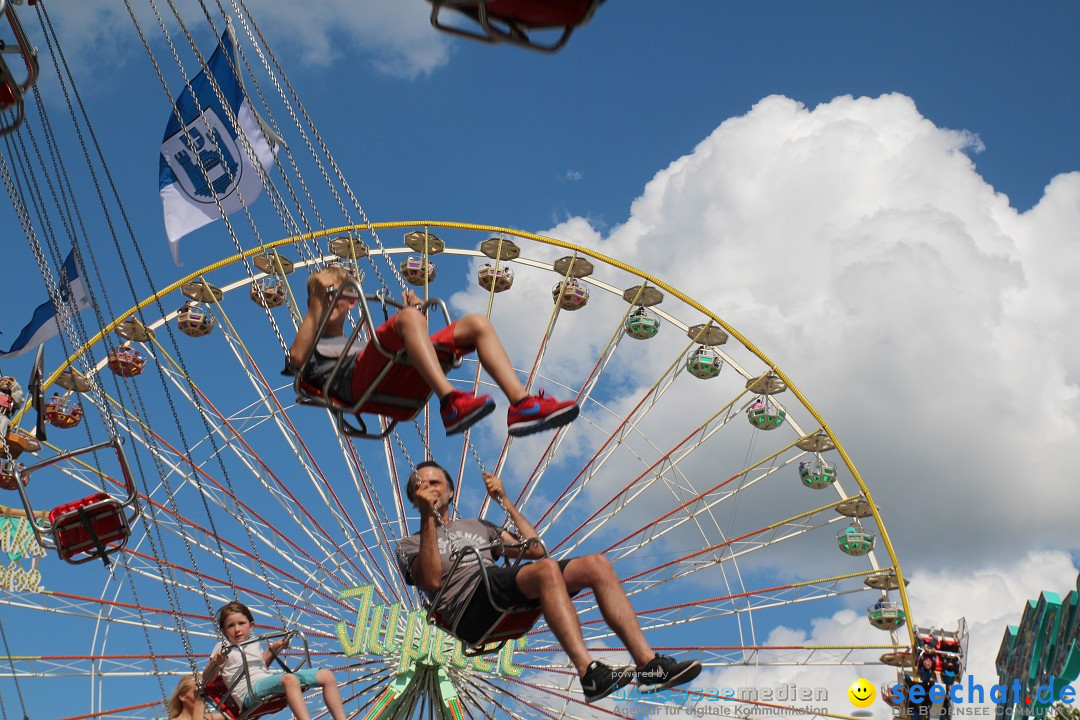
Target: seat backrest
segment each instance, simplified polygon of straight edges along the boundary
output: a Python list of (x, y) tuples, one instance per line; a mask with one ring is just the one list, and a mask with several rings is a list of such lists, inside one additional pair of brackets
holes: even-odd
[(516, 639), (523, 636), (530, 631), (542, 614), (541, 609), (523, 608), (525, 609), (512, 610), (502, 617), (489, 632), (485, 642), (491, 642), (510, 639)]
[(234, 700), (228, 695), (227, 688), (221, 676), (217, 675), (214, 679), (204, 685), (201, 693), (204, 699), (210, 704), (212, 709), (222, 714), (229, 720), (236, 720), (240, 712)]
[(229, 720), (252, 720), (266, 715), (278, 713), (287, 707), (287, 698), (282, 694), (271, 696), (244, 710), (240, 709), (235, 701), (228, 693), (228, 689), (220, 673), (204, 685), (201, 695), (211, 705), (210, 709), (223, 715)]
[(469, 599), (464, 602), (465, 608), (456, 620), (456, 626), (453, 620), (448, 620), (437, 613), (432, 614), (434, 623), (448, 633), (456, 637), (469, 647), (479, 648), (490, 643), (495, 643), (520, 637), (529, 632), (541, 614), (540, 609), (531, 607), (500, 609), (491, 604), (487, 590), (483, 584), (484, 580), (480, 580)]
[(105, 548), (106, 555), (125, 546), (130, 530), (123, 505), (106, 493), (98, 493), (51, 509), (49, 516), (53, 537), (60, 556), (70, 562), (80, 562), (100, 557), (99, 546)]
[[(414, 366), (407, 363), (403, 352), (398, 357), (390, 358), (369, 346), (359, 358), (355, 367), (353, 384), (354, 388), (364, 388), (367, 400), (358, 408), (357, 413), (382, 415), (395, 420), (406, 421), (413, 419), (427, 403), (432, 393), (430, 388)], [(329, 401), (335, 411), (345, 410), (346, 403), (335, 398), (325, 399), (321, 389), (311, 383), (301, 379), (296, 384), (297, 393), (319, 400), (313, 404), (326, 405)], [(445, 372), (454, 367), (456, 358), (449, 348), (435, 345), (436, 355)]]

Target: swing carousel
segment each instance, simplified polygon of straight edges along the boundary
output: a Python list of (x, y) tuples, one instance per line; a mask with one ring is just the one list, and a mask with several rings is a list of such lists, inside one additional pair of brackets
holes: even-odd
[[(611, 701), (586, 705), (571, 666), (542, 617), (516, 618), (495, 636), (461, 642), (427, 616), (421, 596), (397, 572), (395, 542), (417, 530), (417, 515), (403, 491), (413, 465), (432, 457), (450, 470), (458, 489), (453, 514), (502, 521), (502, 510), (486, 501), (481, 471), (500, 474), (512, 501), (536, 527), (551, 558), (602, 552), (612, 561), (652, 647), (703, 661), (705, 677), (752, 678), (772, 666), (850, 666), (855, 675), (913, 648), (903, 577), (877, 504), (840, 442), (790, 376), (722, 317), (679, 289), (678, 278), (660, 278), (577, 244), (504, 226), (442, 221), (371, 222), (318, 133), (243, 3), (231, 5), (238, 63), (263, 90), (259, 111), (284, 139), (275, 176), (255, 162), (262, 191), (274, 200), (267, 218), (244, 206), (220, 227), (234, 247), (222, 260), (154, 287), (135, 231), (110, 221), (123, 207), (102, 173), (91, 198), (63, 195), (108, 231), (93, 243), (79, 227), (70, 234), (91, 310), (74, 312), (54, 271), (66, 252), (29, 211), (18, 213), (57, 315), (61, 337), (42, 390), (67, 389), (51, 407), (57, 431), (15, 460), (7, 454), (1, 504), (24, 509), (27, 518), (6, 517), (12, 559), (1, 592), (0, 690), (9, 708), (19, 702), (25, 716), (155, 718), (180, 677), (200, 672), (221, 640), (213, 617), (218, 607), (238, 599), (253, 610), (257, 634), (270, 641), (287, 632), (303, 638), (280, 653), (286, 665), (314, 664), (334, 671), (350, 718), (577, 718), (623, 714)], [(498, 411), (460, 436), (445, 437), (428, 395), (404, 397), (412, 383), (377, 377), (369, 388), (378, 401), (343, 408), (280, 372), (306, 305), (306, 277), (333, 262), (348, 269), (357, 301), (345, 328), (363, 342), (408, 287), (424, 298), (432, 327), (471, 311), (491, 318), (524, 385), (578, 401), (581, 415), (570, 426), (523, 438), (511, 437)], [(8, 139), (0, 170), (15, 207), (27, 207), (20, 187), (53, 188), (36, 174), (57, 140), (31, 117)], [(778, 639), (777, 628), (805, 627), (812, 619), (878, 603), (862, 634), (815, 645)], [(599, 660), (622, 665), (627, 658), (601, 617), (594, 597), (574, 600), (588, 648)], [(455, 387), (484, 394), (494, 386), (472, 355), (447, 373)], [(204, 686), (205, 695), (235, 720), (276, 713), (281, 703), (229, 709)], [(41, 19), (42, 38), (63, 58), (41, 3), (19, 13)], [(172, 46), (153, 61), (202, 55), (192, 35), (190, 48)], [(772, 714), (777, 703), (740, 702), (751, 717)], [(12, 433), (30, 424), (34, 410), (12, 411)], [(701, 693), (678, 700), (690, 711), (713, 699)], [(104, 152), (87, 147), (87, 166), (105, 168)], [(408, 365), (407, 357), (390, 357), (388, 374)], [(324, 213), (291, 211), (287, 197)], [(42, 213), (62, 213), (58, 201), (43, 203)], [(659, 696), (639, 702), (660, 707), (673, 702)], [(49, 623), (49, 633), (12, 632)], [(89, 497), (108, 506), (100, 521)], [(162, 79), (164, 99), (178, 96)]]

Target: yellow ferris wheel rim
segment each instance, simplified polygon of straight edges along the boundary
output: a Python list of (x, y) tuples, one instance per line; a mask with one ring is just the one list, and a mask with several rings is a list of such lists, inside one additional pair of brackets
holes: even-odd
[(282, 238), (225, 258), (189, 274), (153, 293), (135, 306), (120, 315), (78, 349), (46, 379), (44, 387), (53, 384), (64, 370), (127, 319), (151, 304), (177, 290), (185, 284), (229, 265), (283, 246), (346, 233), (357, 233), (420, 227), (473, 231), (509, 235), (568, 250), (630, 273), (663, 290), (709, 318), (738, 341), (780, 378), (833, 442), (837, 452), (868, 502), (897, 579), (898, 590), (907, 620), (906, 626), (911, 647), (915, 646), (914, 627), (902, 572), (895, 550), (871, 493), (846, 450), (819, 412), (789, 377), (763, 351), (717, 314), (663, 280), (602, 253), (565, 241), (521, 230), (494, 225), (434, 220), (413, 220), (348, 225)]

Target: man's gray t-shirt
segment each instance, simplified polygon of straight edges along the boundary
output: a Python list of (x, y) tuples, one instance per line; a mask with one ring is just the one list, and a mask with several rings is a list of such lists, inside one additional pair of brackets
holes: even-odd
[[(466, 600), (478, 581), (479, 568), (472, 553), (466, 554), (453, 578), (448, 576), (452, 565), (450, 558), (453, 552), (464, 547), (487, 545), (501, 538), (503, 529), (485, 520), (470, 517), (437, 528), (438, 548), (442, 569), (442, 582), (445, 590), (438, 606), (433, 610), (448, 620)], [(397, 562), (408, 584), (415, 585), (411, 573), (412, 564), (420, 550), (420, 534), (416, 533), (399, 541), (397, 548)], [(482, 555), (485, 566), (492, 566), (497, 563), (494, 551), (488, 551)]]

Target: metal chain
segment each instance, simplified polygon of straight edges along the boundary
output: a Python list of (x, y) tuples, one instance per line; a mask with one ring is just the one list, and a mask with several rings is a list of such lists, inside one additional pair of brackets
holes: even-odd
[[(0, 621), (0, 637), (3, 641), (5, 653), (11, 668), (13, 678), (20, 706), (23, 712), (24, 720), (29, 720), (17, 673), (16, 673), (13, 659), (2, 621)], [(6, 720), (6, 709), (3, 716)], [(0, 709), (3, 709), (1, 704)]]
[[(276, 57), (252, 18), (244, 0), (231, 0), (234, 7), (242, 9), (241, 15), (246, 14), (274, 66), (277, 70), (277, 75), (271, 72), (257, 43), (256, 46), (267, 70), (282, 99), (285, 103), (320, 170), (327, 184), (349, 224), (353, 224), (345, 207), (328, 175), (283, 91), (276, 77), (279, 75), (301, 114), (338, 180), (369, 230), (374, 242), (402, 290), (406, 290), (406, 284), (398, 269), (389, 258), (381, 241), (363, 208), (356, 197), (295, 90), (289, 81)], [(381, 286), (388, 289), (390, 287), (380, 273), (373, 257), (368, 255), (369, 262), (377, 277)]]
[[(191, 36), (171, 1), (169, 4), (194, 51), (219, 102), (228, 116), (228, 121), (239, 130), (239, 125), (235, 116), (216, 81), (208, 70)], [(180, 119), (181, 114), (162, 72), (131, 6), (131, 0), (124, 0), (126, 6), (175, 116)], [(156, 0), (151, 0), (150, 5), (177, 67), (184, 78), (189, 78), (161, 15)], [(257, 157), (246, 133), (239, 131), (238, 136), (264, 187), (270, 197), (269, 179)], [(232, 223), (222, 207), (220, 198), (214, 193), (214, 201), (222, 220), (238, 254), (244, 252)], [(261, 235), (248, 207), (241, 197), (240, 202), (258, 247), (264, 247)], [(264, 307), (266, 316), (283, 351), (287, 351), (288, 347), (269, 308)], [(243, 265), (250, 281), (254, 283), (255, 279), (250, 262), (245, 261)], [(193, 91), (191, 97), (196, 110), (200, 114), (204, 111)], [(207, 182), (206, 172), (200, 163), (200, 171)], [(283, 224), (288, 228), (288, 222), (282, 217)], [(190, 133), (185, 129), (185, 133), (190, 141)]]

